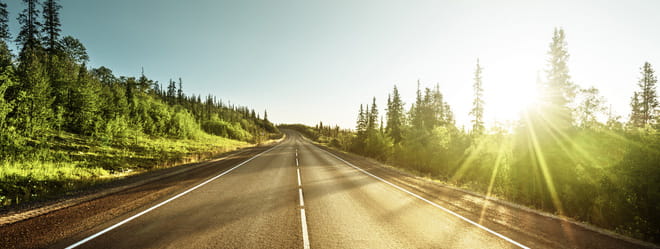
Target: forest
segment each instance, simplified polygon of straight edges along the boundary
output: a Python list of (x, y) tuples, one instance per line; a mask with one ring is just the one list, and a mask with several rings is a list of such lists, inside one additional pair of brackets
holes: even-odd
[(444, 99), (439, 86), (421, 89), (419, 81), (415, 101), (407, 109), (396, 86), (387, 97), (386, 114), (379, 114), (375, 96), (370, 104), (360, 105), (355, 130), (347, 130), (318, 124), (314, 127), (291, 125), (286, 127), (299, 130), (308, 137), (340, 149), (373, 158), (411, 172), (484, 194), (588, 223), (648, 241), (660, 242), (660, 114), (656, 91), (657, 78), (651, 63), (642, 62), (638, 82), (626, 82), (639, 86), (630, 99), (631, 112), (628, 119), (612, 115), (597, 88), (583, 88), (572, 82), (567, 64), (569, 57), (565, 32), (561, 29), (555, 29), (548, 50), (546, 77), (535, 83), (539, 95), (533, 105), (527, 107), (513, 127), (495, 126), (486, 128), (483, 116), (487, 105), (483, 98), (483, 84), (489, 81), (482, 77), (483, 69), (478, 60), (474, 69), (473, 84), (474, 97), (471, 112), (471, 126), (469, 130), (457, 127), (451, 107)]
[[(214, 96), (188, 95), (183, 92), (183, 79), (170, 80), (166, 86), (150, 79), (143, 73), (140, 77), (117, 76), (107, 67), (90, 68), (86, 65), (90, 59), (84, 45), (77, 38), (63, 35), (59, 16), (62, 6), (55, 0), (23, 0), (24, 8), (17, 19), (21, 29), (16, 37), (12, 37), (9, 27), (7, 4), (0, 1), (0, 208), (31, 201), (51, 198), (133, 172), (139, 172), (175, 163), (183, 159), (221, 152), (264, 141), (280, 132), (268, 119), (266, 112), (258, 113), (246, 107), (226, 104)], [(14, 44), (20, 49), (14, 54), (9, 44)]]

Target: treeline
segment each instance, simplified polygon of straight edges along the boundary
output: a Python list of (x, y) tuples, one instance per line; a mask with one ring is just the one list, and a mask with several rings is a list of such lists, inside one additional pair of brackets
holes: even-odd
[(550, 45), (546, 79), (537, 81), (538, 98), (533, 106), (528, 107), (514, 127), (485, 127), (483, 116), (487, 106), (483, 99), (482, 67), (477, 60), (473, 81), (474, 99), (471, 112), (472, 126), (469, 131), (457, 128), (450, 106), (446, 103), (438, 86), (421, 89), (418, 81), (416, 98), (407, 110), (396, 86), (388, 96), (385, 116), (379, 114), (375, 97), (370, 104), (360, 106), (355, 131), (341, 130), (320, 124), (315, 127), (315, 136), (335, 147), (371, 157), (461, 186), (550, 212), (570, 217), (639, 238), (655, 242), (660, 241), (660, 140), (660, 118), (655, 87), (657, 76), (648, 61), (643, 64), (638, 83), (639, 88), (631, 98), (632, 114), (627, 122), (607, 111), (605, 101), (596, 88), (582, 89), (571, 81), (567, 63), (569, 57), (564, 31), (556, 28)]
[(84, 45), (77, 39), (71, 36), (62, 37), (59, 13), (62, 7), (57, 0), (23, 0), (25, 8), (17, 19), (21, 29), (14, 41), (19, 48), (16, 55), (8, 48), (12, 38), (9, 31), (7, 4), (0, 1), (0, 160), (19, 160), (25, 157), (33, 159), (34, 152), (46, 150), (47, 142), (63, 132), (83, 135), (104, 144), (120, 143), (141, 136), (193, 139), (204, 132), (219, 136), (246, 141), (257, 142), (278, 131), (268, 120), (265, 111), (262, 117), (250, 108), (225, 104), (212, 95), (204, 97), (184, 94), (182, 79), (176, 85), (172, 80), (166, 89), (143, 74), (139, 77), (116, 76), (107, 67), (89, 68), (85, 65), (89, 59)]

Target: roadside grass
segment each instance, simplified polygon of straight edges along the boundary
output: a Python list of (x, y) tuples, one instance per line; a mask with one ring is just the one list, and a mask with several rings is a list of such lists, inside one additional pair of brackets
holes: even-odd
[(53, 199), (98, 184), (118, 179), (130, 175), (157, 169), (170, 167), (178, 164), (202, 160), (217, 154), (252, 145), (245, 142), (204, 134), (198, 135), (194, 140), (188, 139), (177, 139), (149, 137), (144, 135), (140, 135), (116, 141), (111, 143), (103, 142), (86, 137), (68, 133), (60, 133), (53, 136), (46, 141), (37, 144), (39, 149), (35, 149), (28, 154), (17, 158), (10, 158), (0, 162), (0, 209), (28, 202)]

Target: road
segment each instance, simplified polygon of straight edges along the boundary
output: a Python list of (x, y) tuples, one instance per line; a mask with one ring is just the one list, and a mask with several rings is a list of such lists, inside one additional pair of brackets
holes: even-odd
[[(6, 248), (39, 247), (62, 248), (356, 248), (633, 248), (640, 246), (547, 217), (493, 204), (483, 216), (483, 205), (454, 190), (433, 190), (437, 184), (409, 179), (390, 170), (336, 152), (332, 152), (313, 144), (294, 131), (287, 131), (287, 138), (278, 145), (251, 152), (244, 156), (160, 182), (161, 185), (147, 185), (135, 190), (97, 200), (95, 204), (84, 204), (23, 222), (0, 228), (0, 240)], [(117, 206), (132, 206), (118, 211)]]

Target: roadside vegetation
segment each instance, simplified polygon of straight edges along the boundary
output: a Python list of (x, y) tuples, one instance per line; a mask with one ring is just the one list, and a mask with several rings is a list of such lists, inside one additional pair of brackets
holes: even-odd
[(474, 73), (474, 98), (472, 112), (472, 127), (467, 131), (456, 126), (451, 108), (443, 99), (443, 95), (438, 86), (421, 89), (419, 83), (415, 101), (407, 109), (395, 86), (388, 97), (385, 116), (380, 115), (374, 98), (370, 104), (359, 106), (356, 130), (345, 130), (320, 123), (314, 127), (291, 125), (286, 127), (302, 131), (308, 137), (340, 149), (369, 157), (458, 186), (552, 213), (589, 223), (627, 235), (656, 243), (660, 241), (660, 120), (656, 90), (657, 77), (650, 63), (642, 63), (637, 90), (631, 98), (631, 112), (627, 121), (608, 112), (605, 101), (596, 88), (582, 88), (572, 82), (566, 62), (569, 57), (563, 30), (556, 28), (550, 44), (546, 78), (536, 83), (539, 95), (536, 102), (520, 115), (518, 122), (507, 126), (484, 127), (483, 115), (488, 104), (483, 101), (482, 68), (478, 61)]
[[(59, 15), (62, 6), (55, 0), (23, 0), (25, 8), (19, 17), (20, 31), (13, 41), (9, 31), (7, 5), (0, 0), (0, 208), (46, 198), (55, 198), (69, 192), (131, 173), (141, 172), (168, 165), (187, 158), (205, 156), (264, 141), (279, 133), (276, 127), (268, 120), (266, 111), (262, 115), (246, 107), (226, 104), (214, 96), (186, 95), (183, 91), (183, 80), (179, 78), (178, 82), (171, 80), (165, 86), (150, 79), (144, 73), (139, 77), (117, 76), (107, 67), (91, 68), (85, 66), (89, 59), (84, 45), (73, 36), (62, 36)], [(20, 48), (15, 55), (9, 48), (10, 43)]]

